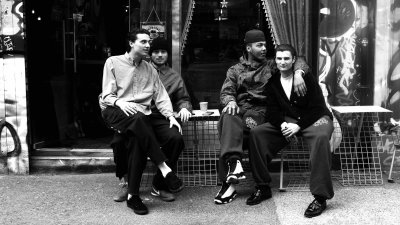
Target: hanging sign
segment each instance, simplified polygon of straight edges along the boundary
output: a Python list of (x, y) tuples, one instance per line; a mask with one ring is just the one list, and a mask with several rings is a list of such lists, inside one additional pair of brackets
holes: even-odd
[[(144, 29), (148, 30), (150, 33), (150, 38), (152, 39), (159, 38), (157, 37), (165, 38), (165, 25), (166, 25), (165, 21), (161, 21), (154, 7), (154, 5), (148, 17), (145, 22), (141, 22), (141, 28)], [(154, 12), (156, 16), (158, 21), (149, 21), (149, 19), (153, 12)]]
[(158, 22), (142, 22), (141, 24), (141, 28), (144, 29), (148, 30), (150, 33), (150, 38), (152, 39), (159, 38), (157, 37), (165, 38), (165, 22), (160, 21)]

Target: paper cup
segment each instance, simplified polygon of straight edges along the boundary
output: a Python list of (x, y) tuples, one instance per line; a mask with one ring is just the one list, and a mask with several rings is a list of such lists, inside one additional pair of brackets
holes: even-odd
[(204, 112), (206, 112), (208, 108), (208, 102), (201, 102), (199, 103), (200, 107), (200, 110)]

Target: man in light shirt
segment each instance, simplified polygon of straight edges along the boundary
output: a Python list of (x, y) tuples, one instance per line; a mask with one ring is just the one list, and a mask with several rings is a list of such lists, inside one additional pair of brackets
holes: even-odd
[[(190, 101), (190, 97), (187, 91), (182, 77), (176, 72), (168, 66), (168, 43), (166, 39), (162, 38), (157, 38), (152, 41), (149, 53), (151, 60), (150, 64), (156, 69), (160, 79), (164, 86), (172, 102), (173, 108), (181, 122), (187, 122), (191, 116), (192, 106)], [(150, 114), (151, 124), (164, 154), (168, 158), (167, 165), (172, 168), (175, 168), (180, 155), (184, 148), (183, 136), (179, 133), (177, 129), (170, 129), (169, 124), (162, 118), (164, 117), (157, 108), (153, 102), (151, 106), (152, 113)], [(114, 153), (114, 159), (116, 166), (116, 175), (121, 181), (120, 185), (121, 187), (119, 191), (113, 199), (117, 202), (124, 202), (127, 198), (127, 181), (126, 176), (128, 169), (127, 161), (128, 161), (126, 144), (127, 136), (116, 132), (111, 145)], [(157, 169), (157, 172), (153, 178), (151, 194), (159, 198), (164, 201), (169, 202), (175, 200), (175, 195), (171, 193), (167, 185), (164, 181), (161, 171)]]
[(157, 166), (161, 173), (168, 188), (172, 192), (177, 192), (181, 191), (183, 187), (183, 183), (166, 163), (167, 158), (160, 148), (150, 120), (152, 100), (163, 117), (159, 121), (166, 121), (169, 125), (170, 129), (176, 129), (181, 133), (181, 127), (173, 115), (173, 110), (171, 101), (161, 81), (157, 72), (151, 64), (142, 59), (148, 54), (150, 47), (150, 35), (148, 31), (143, 29), (136, 29), (129, 34), (129, 51), (122, 55), (113, 56), (108, 58), (105, 63), (103, 72), (102, 91), (100, 98), (103, 119), (109, 127), (119, 133), (126, 135), (127, 139), (128, 159), (127, 163), (128, 169), (127, 173), (128, 189), (127, 206), (133, 210), (137, 214), (143, 215), (148, 213), (148, 209), (139, 196), (140, 181), (147, 162), (147, 156)]

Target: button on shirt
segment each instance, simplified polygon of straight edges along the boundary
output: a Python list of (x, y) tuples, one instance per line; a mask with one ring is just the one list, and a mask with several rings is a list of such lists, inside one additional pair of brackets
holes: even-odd
[(142, 59), (138, 64), (135, 64), (133, 60), (127, 52), (123, 55), (113, 56), (106, 60), (103, 72), (102, 91), (100, 102), (101, 105), (114, 106), (117, 100), (123, 100), (136, 103), (138, 110), (146, 115), (150, 115), (151, 113), (150, 104), (151, 106), (151, 100), (153, 100), (158, 109), (165, 117), (169, 117), (173, 115), (172, 105), (168, 94), (159, 78), (158, 74), (154, 67)]

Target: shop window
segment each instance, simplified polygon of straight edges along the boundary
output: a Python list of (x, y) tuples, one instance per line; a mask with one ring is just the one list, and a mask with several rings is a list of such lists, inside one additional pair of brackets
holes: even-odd
[[(224, 1), (204, 0), (196, 0), (196, 5), (194, 9), (191, 23), (182, 57), (182, 75), (185, 80), (191, 96), (194, 107), (198, 107), (198, 101), (208, 101), (211, 108), (219, 108), (219, 93), (229, 67), (239, 62), (239, 58), (243, 55), (244, 46), (243, 43), (244, 35), (247, 30), (257, 28), (263, 30), (266, 34), (267, 38), (271, 37), (268, 30), (261, 3), (261, 1), (235, 0)], [(272, 57), (273, 42), (269, 39), (267, 41), (268, 54)], [(226, 2), (226, 7), (221, 6), (221, 2)]]

